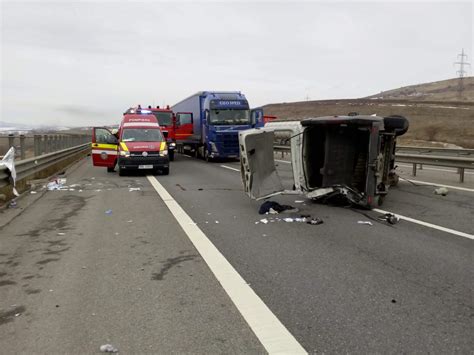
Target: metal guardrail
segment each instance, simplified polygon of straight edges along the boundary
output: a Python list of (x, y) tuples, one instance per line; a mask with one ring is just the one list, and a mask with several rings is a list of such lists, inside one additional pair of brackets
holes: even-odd
[[(437, 148), (415, 147), (397, 147), (396, 158), (396, 162), (413, 163), (413, 169), (412, 174), (416, 177), (417, 165), (427, 165), (447, 167), (457, 168), (458, 170), (460, 183), (464, 182), (465, 169), (474, 169), (474, 150), (470, 149), (457, 149)], [(274, 150), (283, 153), (290, 151), (290, 147), (285, 145), (274, 145)], [(402, 153), (398, 150), (406, 151), (411, 149), (419, 154)]]
[(457, 156), (464, 157), (474, 157), (474, 149), (467, 149), (459, 148), (461, 149), (446, 148), (426, 147), (404, 146), (397, 146), (395, 151), (402, 153), (411, 153), (416, 154), (446, 156), (453, 157)]
[[(27, 159), (21, 160), (15, 162), (15, 168), (17, 176), (17, 180), (23, 179), (40, 171), (45, 169), (54, 164), (73, 155), (90, 149), (90, 143), (85, 143), (73, 147), (42, 155)], [(9, 184), (8, 177), (9, 179), (9, 173), (6, 167), (2, 166), (0, 168), (0, 188)]]

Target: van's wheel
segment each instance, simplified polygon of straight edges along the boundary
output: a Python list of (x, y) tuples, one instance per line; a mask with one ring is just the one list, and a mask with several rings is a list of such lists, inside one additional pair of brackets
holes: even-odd
[(118, 175), (120, 176), (124, 176), (125, 174), (124, 168), (123, 170), (119, 165), (118, 167)]
[(110, 173), (115, 171), (115, 167), (107, 167), (107, 172), (109, 172)]
[(169, 175), (169, 167), (167, 168), (163, 168), (162, 170), (162, 174), (165, 175)]

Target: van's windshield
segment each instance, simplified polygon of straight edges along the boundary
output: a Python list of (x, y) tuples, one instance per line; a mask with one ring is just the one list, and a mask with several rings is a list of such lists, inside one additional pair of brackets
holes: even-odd
[(136, 129), (128, 128), (123, 130), (122, 139), (123, 142), (150, 142), (163, 141), (163, 137), (160, 129), (155, 128), (149, 129), (138, 128)]

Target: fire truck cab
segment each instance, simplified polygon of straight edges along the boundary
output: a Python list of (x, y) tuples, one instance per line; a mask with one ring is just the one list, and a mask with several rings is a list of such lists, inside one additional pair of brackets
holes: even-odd
[(157, 119), (152, 115), (130, 114), (124, 116), (117, 133), (113, 133), (109, 128), (103, 127), (94, 127), (92, 138), (92, 157), (94, 166), (106, 167), (108, 172), (113, 172), (117, 164), (118, 172), (120, 176), (124, 175), (127, 171), (137, 170), (160, 171), (165, 175), (169, 175), (169, 161), (167, 143), (160, 129)]
[(129, 108), (123, 115), (132, 114), (144, 115), (151, 114), (156, 117), (162, 133), (167, 143), (169, 160), (172, 161), (174, 160), (174, 152), (176, 147), (175, 122), (175, 117), (172, 111), (169, 106), (162, 108), (161, 109), (159, 105), (154, 108), (151, 105), (146, 108), (142, 108), (140, 104), (137, 107)]

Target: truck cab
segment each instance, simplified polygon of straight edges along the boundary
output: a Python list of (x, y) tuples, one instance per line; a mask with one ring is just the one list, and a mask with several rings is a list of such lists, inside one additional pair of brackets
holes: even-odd
[[(264, 128), (251, 129), (238, 133), (241, 153), (241, 176), (246, 194), (253, 199), (263, 199), (279, 194), (303, 194), (314, 200), (341, 201), (365, 208), (371, 208), (376, 204), (381, 205), (388, 192), (388, 188), (397, 182), (394, 163), (396, 138), (408, 130), (408, 120), (400, 116), (383, 117), (369, 116), (332, 116), (305, 119), (301, 121), (271, 122), (267, 123)], [(293, 177), (293, 190), (284, 188), (275, 166), (274, 155), (275, 133), (286, 133)]]
[(125, 114), (117, 132), (115, 134), (110, 128), (104, 127), (94, 127), (92, 138), (92, 158), (94, 166), (106, 167), (108, 172), (113, 172), (117, 164), (120, 177), (128, 171), (141, 170), (154, 172), (159, 170), (165, 175), (169, 174), (169, 161), (167, 143), (161, 131), (155, 115)]

